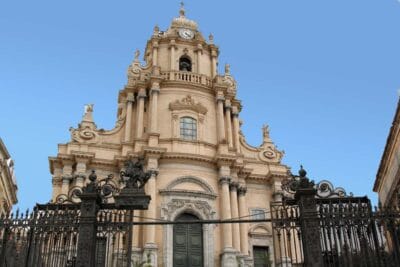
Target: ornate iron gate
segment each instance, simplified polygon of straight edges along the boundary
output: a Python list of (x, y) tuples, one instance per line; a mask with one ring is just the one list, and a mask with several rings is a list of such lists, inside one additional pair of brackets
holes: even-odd
[(121, 191), (109, 183), (111, 176), (99, 181), (94, 171), (89, 177), (90, 181), (82, 191), (75, 194), (82, 201), (76, 204), (69, 201), (58, 204), (37, 205), (33, 212), (21, 214), (17, 211), (14, 215), (0, 217), (0, 266), (15, 267), (57, 267), (61, 266), (72, 267), (132, 266), (133, 210), (147, 209), (151, 197), (144, 194), (144, 186), (150, 176), (155, 174), (151, 171), (143, 172), (143, 162), (140, 158), (137, 162), (127, 162), (125, 171), (121, 172), (121, 183), (126, 185)]
[(285, 197), (282, 202), (271, 204), (272, 223), (275, 251), (275, 266), (367, 266), (400, 266), (400, 210), (393, 208), (372, 209), (370, 201), (367, 197), (359, 197), (345, 196), (344, 191), (336, 192), (326, 185), (318, 187), (306, 177), (306, 173), (302, 168), (298, 176), (294, 176), (284, 184), (284, 188), (292, 197)]

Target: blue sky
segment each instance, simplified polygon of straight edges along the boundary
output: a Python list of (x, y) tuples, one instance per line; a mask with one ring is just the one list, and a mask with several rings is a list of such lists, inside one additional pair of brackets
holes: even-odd
[[(283, 162), (297, 171), (299, 165), (304, 164), (310, 178), (317, 180), (326, 179), (356, 195), (367, 195), (376, 200), (372, 187), (398, 99), (397, 91), (400, 86), (399, 65), (400, 60), (399, 47), (400, 3), (395, 0), (341, 0), (331, 1), (309, 0), (228, 1), (190, 0), (186, 2), (187, 17), (196, 20), (205, 37), (212, 33), (221, 50), (219, 65), (221, 73), (225, 63), (229, 63), (238, 84), (238, 97), (242, 100), (243, 108), (240, 117), (244, 122), (242, 129), (251, 145), (260, 145), (262, 137), (261, 127), (265, 123), (269, 124), (273, 141), (286, 152)], [(40, 0), (36, 1), (0, 1), (0, 135), (15, 160), (19, 191), (19, 206), (24, 209), (49, 200), (51, 196), (51, 179), (47, 156), (56, 156), (57, 144), (67, 142), (70, 138), (68, 129), (81, 121), (84, 103), (94, 103), (94, 117), (99, 128), (112, 129), (116, 118), (117, 94), (126, 82), (126, 71), (137, 48), (142, 51), (156, 24), (165, 30), (173, 17), (178, 15), (179, 1), (55, 1)]]

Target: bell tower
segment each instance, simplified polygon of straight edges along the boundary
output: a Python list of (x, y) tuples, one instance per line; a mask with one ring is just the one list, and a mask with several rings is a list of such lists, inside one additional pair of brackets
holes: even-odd
[[(196, 22), (187, 18), (182, 3), (178, 17), (173, 18), (165, 32), (156, 25), (146, 45), (141, 62), (139, 49), (134, 54), (134, 58), (127, 70), (127, 83), (118, 93), (118, 108), (115, 128), (108, 130), (97, 128), (94, 118), (94, 105), (87, 105), (81, 123), (75, 128), (70, 128), (72, 140), (58, 146), (58, 155), (49, 158), (53, 187), (52, 201), (58, 203), (79, 202), (78, 194), (87, 183), (92, 168), (99, 174), (112, 174), (110, 182), (117, 189), (120, 185), (118, 178), (127, 160), (144, 157), (147, 169), (153, 171), (144, 189), (151, 198), (148, 209), (138, 215), (137, 221), (159, 220), (178, 221), (184, 218), (225, 220), (248, 217), (250, 209), (267, 210), (273, 197), (279, 197), (280, 182), (288, 173), (288, 168), (280, 163), (284, 153), (277, 149), (269, 136), (269, 128), (265, 126), (263, 143), (257, 147), (248, 145), (241, 131), (239, 116), (242, 106), (236, 96), (237, 85), (227, 64), (223, 73), (218, 73), (217, 68), (219, 49), (214, 43), (212, 34), (205, 40)], [(153, 266), (179, 267), (184, 266), (216, 266), (235, 266), (239, 258), (242, 266), (252, 266), (252, 246), (272, 247), (272, 237), (267, 233), (262, 241), (250, 238), (248, 224), (223, 224), (218, 227), (206, 224), (199, 228), (193, 229), (188, 225), (176, 228), (171, 225), (160, 226), (152, 225), (137, 225), (133, 227), (132, 256), (137, 263), (149, 258)], [(188, 242), (193, 239), (197, 245), (192, 248)]]
[(157, 25), (154, 29), (153, 34), (147, 43), (145, 51), (145, 60), (147, 64), (160, 67), (162, 71), (185, 71), (208, 76), (210, 79), (214, 78), (217, 73), (217, 67), (218, 47), (213, 44), (213, 36), (210, 34), (208, 43), (198, 29), (198, 24), (194, 21), (186, 18), (183, 4), (182, 2), (178, 17), (174, 18), (166, 31), (161, 31)]

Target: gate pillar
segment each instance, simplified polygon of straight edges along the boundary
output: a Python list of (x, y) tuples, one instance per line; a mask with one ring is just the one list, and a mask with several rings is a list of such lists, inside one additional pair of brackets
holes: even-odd
[(298, 187), (295, 194), (295, 199), (299, 208), (300, 218), (299, 217), (302, 240), (305, 266), (310, 267), (316, 267), (323, 266), (323, 261), (320, 234), (320, 229), (316, 201), (316, 197), (317, 191), (314, 187), (314, 182), (310, 181), (306, 176), (306, 172), (303, 168), (299, 171), (300, 177)]
[(93, 172), (89, 177), (91, 182), (83, 189), (83, 193), (80, 195), (81, 203), (81, 212), (79, 228), (79, 235), (78, 242), (76, 266), (79, 267), (94, 267), (96, 262), (96, 248), (97, 220), (96, 216), (99, 209), (100, 199), (98, 192), (96, 190), (96, 185), (95, 181), (97, 177)]

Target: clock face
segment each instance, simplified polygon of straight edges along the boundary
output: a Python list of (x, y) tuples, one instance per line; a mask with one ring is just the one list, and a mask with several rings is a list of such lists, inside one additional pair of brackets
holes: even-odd
[(179, 30), (179, 35), (183, 38), (188, 40), (193, 38), (194, 36), (194, 32), (192, 30), (183, 28)]

